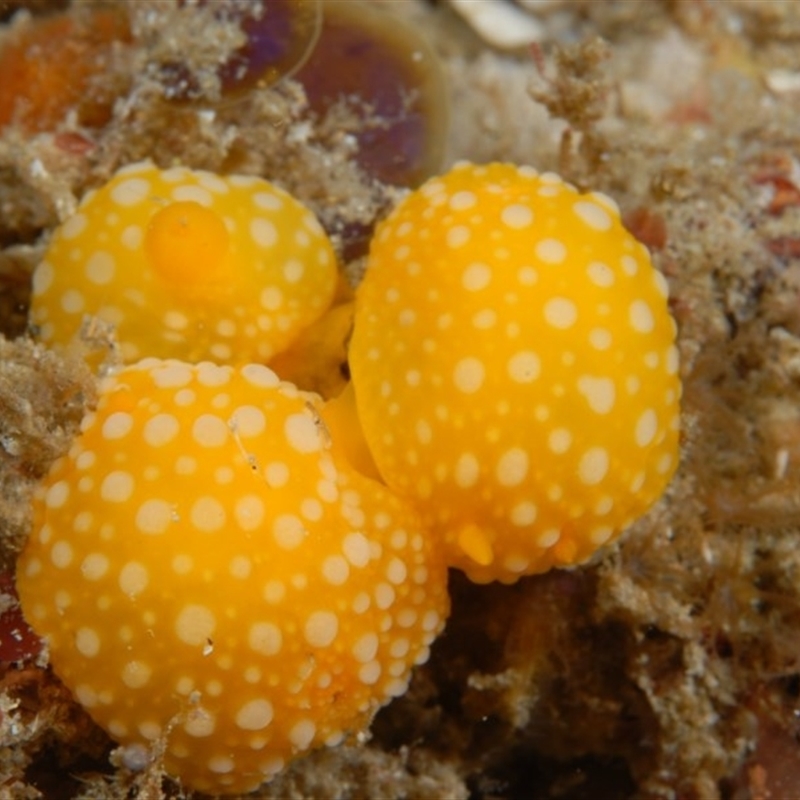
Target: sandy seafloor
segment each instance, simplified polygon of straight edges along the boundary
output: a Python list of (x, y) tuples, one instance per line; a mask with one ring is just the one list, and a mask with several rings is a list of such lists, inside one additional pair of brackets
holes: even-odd
[[(452, 574), (453, 614), (428, 663), (417, 671), (408, 694), (378, 713), (370, 737), (302, 758), (255, 796), (267, 798), (391, 798), (496, 800), (670, 798), (685, 800), (791, 800), (800, 796), (800, 137), (800, 1), (788, 0), (556, 0), (531, 13), (540, 26), (537, 47), (500, 51), (476, 34), (443, 2), (379, 0), (386, 12), (410, 19), (431, 41), (446, 73), (450, 124), (440, 168), (460, 159), (524, 162), (615, 198), (633, 232), (651, 247), (655, 264), (667, 276), (679, 340), (684, 387), (680, 468), (663, 500), (591, 564), (522, 580), (514, 586), (475, 586)], [(65, 451), (93, 394), (94, 377), (80, 357), (99, 342), (50, 351), (25, 338), (30, 275), (53, 228), (71, 212), (84, 190), (100, 184), (124, 163), (146, 157), (205, 169), (260, 174), (284, 186), (313, 207), (343, 253), (348, 224), (373, 222), (402, 192), (367, 178), (355, 165), (346, 126), (357, 132), (358, 118), (313, 118), (292, 81), (205, 112), (163, 102), (158, 75), (145, 65), (181, 53), (189, 60), (200, 36), (180, 37), (169, 0), (119, 0), (131, 16), (135, 44), (116, 56), (105, 77), (118, 98), (103, 126), (87, 128), (73, 115), (34, 135), (10, 124), (0, 130), (0, 479), (0, 564), (8, 577), (30, 524), (29, 494), (51, 461)], [(108, 740), (73, 702), (40, 659), (0, 665), (0, 798), (170, 798), (184, 796), (154, 765), (140, 774), (125, 770)], [(49, 4), (1, 0), (0, 52), (22, 20), (14, 8)]]

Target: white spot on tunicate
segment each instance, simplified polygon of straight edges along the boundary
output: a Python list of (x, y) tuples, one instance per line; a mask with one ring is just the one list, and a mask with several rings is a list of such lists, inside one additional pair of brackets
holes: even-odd
[(646, 475), (642, 470), (634, 476), (629, 485), (630, 491), (634, 493), (638, 493), (644, 484), (646, 479)]
[(245, 437), (253, 437), (261, 435), (266, 427), (266, 418), (263, 412), (255, 406), (249, 405), (245, 405), (235, 409), (232, 418), (232, 426), (236, 432)]
[(469, 291), (478, 291), (485, 288), (490, 283), (492, 276), (492, 272), (489, 266), (483, 263), (475, 262), (466, 267), (462, 273), (461, 283), (464, 288)]
[(371, 607), (371, 600), (369, 596), (366, 592), (359, 592), (353, 600), (351, 606), (353, 611), (357, 614), (363, 614)]
[(272, 529), (273, 536), (277, 544), (282, 548), (288, 550), (294, 549), (300, 545), (306, 537), (307, 533), (300, 518), (292, 514), (282, 514), (274, 519)]
[(276, 226), (269, 220), (257, 217), (252, 219), (249, 226), (250, 234), (253, 240), (258, 246), (266, 248), (272, 247), (276, 243), (278, 238), (278, 234)]
[(150, 375), (156, 387), (166, 389), (183, 387), (192, 381), (193, 373), (193, 368), (189, 364), (170, 361), (153, 368)]
[(213, 173), (205, 171), (198, 171), (196, 174), (198, 181), (202, 186), (211, 191), (218, 194), (228, 194), (230, 190), (228, 183), (217, 175)]
[(650, 306), (645, 302), (641, 300), (637, 300), (632, 302), (629, 308), (629, 321), (632, 328), (638, 332), (643, 333), (648, 333), (653, 330), (655, 323), (654, 317)]
[(674, 345), (670, 345), (667, 350), (665, 361), (665, 366), (668, 374), (673, 375), (677, 373), (679, 366), (679, 354), (677, 349)]
[(610, 378), (585, 375), (578, 378), (576, 383), (578, 390), (586, 399), (593, 412), (600, 414), (606, 414), (614, 407), (616, 396), (615, 384)]
[(310, 745), (316, 733), (316, 725), (310, 720), (300, 720), (292, 726), (289, 732), (288, 737), (293, 746), (300, 750), (306, 750)]
[(415, 625), (418, 615), (414, 609), (408, 608), (404, 608), (396, 615), (396, 620), (400, 627), (406, 628), (410, 628)]
[(71, 564), (75, 554), (70, 543), (63, 540), (56, 542), (50, 552), (50, 559), (55, 567), (61, 569), (65, 569)]
[(516, 526), (521, 527), (529, 526), (536, 520), (538, 511), (536, 506), (533, 502), (527, 501), (523, 501), (516, 504), (511, 510), (510, 518), (512, 523)]
[(613, 270), (605, 263), (597, 261), (593, 261), (588, 264), (587, 269), (587, 274), (590, 280), (598, 287), (605, 288), (613, 286), (615, 278)]
[(546, 322), (552, 327), (560, 329), (567, 329), (573, 326), (577, 320), (577, 309), (574, 302), (565, 297), (555, 297), (546, 302), (543, 309)]
[(228, 568), (229, 574), (236, 579), (243, 580), (247, 579), (250, 575), (252, 571), (252, 562), (249, 557), (241, 555), (233, 557), (229, 563)]
[(63, 480), (57, 482), (48, 488), (45, 495), (45, 505), (51, 509), (55, 509), (63, 507), (67, 500), (70, 492), (68, 483)]
[(227, 384), (230, 380), (232, 372), (230, 368), (207, 362), (202, 362), (195, 367), (198, 382), (202, 385), (208, 387), (218, 387)]
[(635, 441), (638, 446), (644, 447), (652, 443), (656, 435), (658, 428), (658, 422), (656, 414), (653, 409), (647, 409), (642, 413), (637, 421), (635, 429)]
[(299, 453), (306, 454), (317, 452), (321, 449), (322, 442), (316, 422), (309, 414), (297, 413), (287, 417), (284, 423), (284, 433), (289, 444)]
[(433, 433), (430, 424), (423, 420), (419, 420), (415, 427), (415, 431), (418, 441), (422, 444), (429, 444), (432, 440)]
[(474, 327), (483, 330), (491, 329), (497, 323), (497, 314), (493, 309), (487, 308), (475, 313), (472, 318), (472, 323)]
[(263, 288), (259, 296), (260, 305), (267, 311), (278, 311), (285, 303), (284, 296), (282, 292), (278, 287), (272, 286), (268, 286)]
[(403, 309), (398, 315), (398, 321), (402, 327), (407, 327), (413, 325), (416, 320), (416, 312), (412, 309)]
[(404, 658), (408, 653), (410, 649), (410, 643), (408, 639), (404, 637), (400, 637), (392, 640), (389, 650), (391, 657), (400, 659)]
[(624, 255), (621, 259), (622, 270), (629, 276), (634, 276), (638, 271), (638, 261), (633, 257), (629, 255)]
[(448, 205), (451, 210), (457, 211), (466, 210), (473, 207), (477, 204), (477, 197), (472, 191), (457, 191), (450, 197)]
[(214, 201), (212, 195), (208, 190), (200, 186), (194, 185), (183, 185), (172, 190), (171, 197), (174, 201), (181, 202), (194, 202), (206, 208), (212, 208)]
[(147, 569), (143, 564), (133, 561), (128, 561), (119, 573), (118, 584), (123, 593), (132, 598), (136, 595), (140, 594), (147, 586), (149, 582), (149, 573)]
[(279, 384), (280, 380), (274, 372), (265, 366), (257, 364), (249, 364), (241, 368), (241, 374), (250, 384), (259, 388), (273, 388)]
[(529, 207), (521, 204), (510, 204), (503, 209), (501, 213), (501, 221), (508, 227), (514, 229), (522, 229), (530, 226), (533, 221), (533, 213)]
[(568, 450), (572, 442), (572, 435), (569, 430), (562, 428), (556, 428), (549, 433), (548, 438), (548, 445), (550, 450), (556, 454), (562, 454)]
[(517, 273), (517, 279), (520, 284), (524, 286), (534, 286), (538, 280), (538, 272), (532, 267), (526, 266), (520, 268)]
[(663, 274), (655, 268), (652, 273), (653, 277), (653, 282), (657, 292), (663, 299), (667, 299), (669, 294), (669, 288), (666, 280)]
[(597, 545), (601, 545), (607, 542), (611, 537), (613, 533), (613, 529), (608, 526), (596, 526), (590, 533), (590, 539), (593, 544)]
[(85, 304), (83, 295), (77, 289), (69, 289), (62, 294), (60, 301), (61, 308), (67, 313), (74, 314), (80, 313), (84, 310)]
[(258, 622), (251, 625), (248, 634), (248, 644), (250, 648), (261, 655), (270, 656), (277, 654), (282, 649), (283, 639), (281, 631), (275, 624), (269, 622)]
[(238, 498), (234, 507), (234, 516), (240, 528), (246, 531), (250, 531), (255, 530), (261, 526), (263, 522), (265, 514), (265, 506), (263, 500), (257, 495), (250, 494)]
[(500, 458), (497, 464), (495, 472), (498, 482), (504, 486), (515, 486), (520, 484), (525, 478), (527, 474), (529, 465), (529, 458), (526, 451), (518, 447), (512, 447), (505, 452)]
[(607, 473), (609, 465), (609, 459), (607, 451), (601, 447), (591, 447), (581, 457), (578, 467), (578, 475), (582, 483), (586, 485), (595, 485), (604, 479)]
[(327, 611), (318, 611), (310, 614), (304, 626), (303, 634), (307, 643), (313, 647), (326, 647), (334, 641), (338, 632), (339, 621), (337, 616), (333, 612)]
[(101, 498), (108, 502), (124, 503), (128, 501), (132, 495), (135, 487), (135, 483), (133, 478), (129, 473), (122, 471), (112, 471), (106, 476), (102, 482), (100, 492)]
[(172, 568), (175, 573), (181, 575), (189, 574), (194, 568), (194, 562), (191, 556), (184, 554), (178, 554), (172, 560)]
[(159, 413), (148, 419), (144, 426), (142, 434), (145, 442), (152, 447), (158, 447), (166, 445), (176, 437), (179, 431), (179, 424), (178, 420), (174, 415), (165, 413)]
[(235, 767), (235, 762), (229, 756), (221, 755), (212, 756), (208, 761), (208, 767), (211, 772), (223, 775), (232, 772)]
[(456, 388), (465, 393), (473, 393), (479, 390), (483, 383), (485, 376), (485, 368), (483, 364), (479, 359), (472, 357), (466, 357), (457, 362), (453, 372), (453, 378)]
[(202, 447), (208, 448), (221, 446), (225, 443), (228, 437), (229, 433), (228, 427), (220, 417), (210, 414), (203, 414), (194, 421), (192, 428), (192, 436), (195, 442)]
[(508, 554), (503, 560), (503, 566), (512, 573), (522, 573), (528, 568), (530, 561), (526, 556), (519, 554)]
[(608, 330), (601, 328), (593, 328), (589, 333), (589, 342), (591, 346), (598, 350), (606, 350), (612, 345), (612, 335)]
[(539, 377), (541, 366), (539, 356), (535, 353), (531, 351), (519, 351), (510, 358), (507, 365), (507, 370), (510, 378), (516, 382), (524, 384), (531, 383)]
[(476, 457), (471, 453), (463, 453), (458, 459), (456, 463), (454, 474), (455, 481), (458, 486), (465, 489), (473, 486), (477, 483), (480, 473), (480, 466)]
[(161, 534), (165, 532), (169, 526), (172, 520), (172, 508), (169, 503), (163, 500), (154, 498), (150, 498), (142, 503), (137, 510), (135, 518), (135, 524), (137, 528), (141, 533), (153, 535)]
[(671, 470), (674, 462), (673, 455), (666, 453), (660, 456), (656, 464), (656, 469), (659, 474), (666, 474)]
[(88, 580), (99, 580), (107, 574), (110, 563), (108, 557), (101, 553), (91, 553), (83, 559), (81, 566), (81, 571), (84, 577)]
[(216, 619), (213, 613), (208, 607), (197, 604), (187, 604), (181, 610), (175, 620), (175, 632), (179, 640), (190, 646), (205, 646), (216, 629)]
[(273, 192), (260, 191), (252, 194), (252, 200), (257, 207), (264, 210), (277, 211), (283, 208), (284, 202), (280, 196)]
[(141, 688), (148, 683), (152, 675), (152, 670), (148, 664), (137, 660), (133, 660), (126, 663), (121, 672), (121, 677), (124, 684), (130, 688)]
[(52, 265), (47, 261), (42, 261), (36, 268), (33, 275), (32, 285), (32, 289), (34, 296), (39, 296), (46, 292), (52, 284), (54, 278), (55, 272)]
[(264, 585), (262, 592), (262, 596), (266, 602), (272, 605), (277, 605), (283, 602), (285, 597), (286, 591), (285, 585), (281, 581), (271, 580)]
[(284, 277), (288, 283), (294, 284), (300, 281), (304, 275), (305, 269), (304, 264), (298, 259), (291, 259), (284, 263), (282, 270)]
[(133, 418), (129, 413), (123, 412), (114, 412), (105, 419), (101, 429), (103, 437), (108, 440), (113, 440), (122, 438), (130, 432), (133, 426)]
[(135, 205), (143, 201), (151, 192), (151, 186), (149, 182), (142, 178), (130, 178), (119, 183), (112, 188), (110, 192), (110, 196), (114, 203), (121, 206), (128, 207)]
[(453, 249), (458, 248), (466, 244), (471, 239), (471, 230), (467, 227), (460, 224), (449, 229), (446, 235), (446, 243), (449, 248)]
[[(235, 335), (237, 330), (237, 325), (233, 320), (227, 319), (221, 319), (216, 324), (216, 331), (220, 336), (231, 337)], [(201, 383), (203, 382), (201, 378)]]
[(380, 677), (382, 669), (381, 664), (377, 661), (371, 661), (360, 668), (358, 672), (360, 682), (370, 686), (375, 684)]
[(536, 544), (542, 548), (548, 548), (553, 546), (561, 539), (561, 534), (560, 529), (552, 528), (546, 530), (536, 537)]
[(386, 568), (386, 576), (390, 582), (395, 585), (400, 585), (405, 583), (407, 576), (407, 569), (404, 563), (399, 558), (393, 557)]
[(273, 706), (267, 699), (254, 699), (241, 706), (237, 712), (235, 718), (236, 725), (241, 729), (250, 731), (261, 730), (267, 727), (271, 722), (273, 718)]
[(27, 577), (34, 577), (42, 572), (42, 563), (39, 559), (35, 558), (31, 558), (26, 564), (24, 572)]
[(204, 738), (212, 735), (216, 726), (216, 718), (204, 709), (198, 707), (191, 710), (183, 726), (186, 733), (196, 738)]
[(567, 256), (567, 249), (565, 245), (561, 240), (552, 238), (544, 238), (537, 242), (534, 248), (534, 253), (538, 259), (547, 264), (557, 265), (563, 263)]
[(226, 514), (225, 509), (221, 502), (212, 496), (205, 496), (197, 499), (192, 505), (190, 513), (190, 519), (192, 523), (198, 530), (209, 533), (217, 531), (224, 527), (226, 520)]
[(370, 549), (369, 542), (363, 534), (358, 532), (354, 532), (345, 535), (342, 545), (342, 549), (345, 556), (352, 565), (359, 568), (366, 566), (369, 562), (370, 558)]
[(60, 227), (59, 232), (62, 239), (67, 240), (71, 240), (79, 236), (86, 228), (88, 223), (88, 219), (85, 214), (79, 212), (75, 214)]
[(337, 586), (342, 585), (347, 581), (349, 574), (349, 564), (343, 556), (335, 555), (326, 558), (323, 562), (321, 570), (324, 578), (329, 583)]
[(80, 684), (75, 688), (74, 693), (76, 698), (81, 705), (88, 709), (97, 706), (98, 702), (98, 696), (96, 691), (90, 686), (86, 684)]
[(120, 235), (120, 241), (123, 245), (123, 246), (132, 251), (135, 251), (139, 249), (143, 240), (143, 231), (141, 227), (136, 225), (130, 225), (125, 228)]
[(98, 634), (94, 629), (87, 627), (80, 627), (75, 634), (75, 646), (79, 653), (88, 658), (93, 658), (99, 653), (101, 644), (100, 638)]
[(104, 251), (97, 251), (90, 256), (85, 265), (84, 271), (86, 276), (89, 281), (97, 285), (105, 285), (111, 282), (114, 276), (116, 266), (114, 257), (111, 254)]
[(371, 632), (360, 637), (353, 646), (351, 651), (355, 659), (362, 664), (367, 663), (373, 660), (377, 653), (379, 642), (378, 636), (375, 633)]
[(600, 231), (605, 231), (610, 229), (612, 224), (612, 220), (611, 216), (607, 210), (595, 202), (584, 200), (574, 202), (573, 209), (577, 216), (592, 229)]
[(280, 488), (285, 485), (288, 481), (290, 473), (287, 465), (282, 462), (270, 462), (264, 469), (264, 477), (268, 484), (272, 488)]
[(321, 519), (323, 515), (323, 507), (319, 500), (315, 498), (306, 498), (302, 500), (300, 510), (303, 517), (308, 520), (313, 521), (317, 521)]
[(387, 583), (381, 582), (375, 586), (374, 591), (375, 603), (379, 609), (384, 610), (390, 607), (395, 602), (396, 594), (394, 588)]

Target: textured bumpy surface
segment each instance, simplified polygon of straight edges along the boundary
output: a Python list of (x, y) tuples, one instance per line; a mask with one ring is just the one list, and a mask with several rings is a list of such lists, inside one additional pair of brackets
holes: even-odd
[(332, 744), (368, 724), (377, 707), (405, 691), (413, 665), (427, 660), (429, 645), (441, 629), (448, 610), (445, 566), (421, 532), (419, 517), (382, 486), (359, 475), (340, 459), (317, 410), (318, 400), (282, 382), (267, 368), (256, 365), (235, 368), (148, 359), (105, 380), (97, 410), (84, 420), (82, 434), (67, 455), (56, 463), (37, 498), (35, 528), (18, 566), (18, 589), (27, 619), (49, 643), (53, 668), (95, 720), (127, 748), (143, 748), (164, 737), (167, 770), (189, 787), (210, 792), (243, 792), (274, 776), (294, 755), (323, 744)]
[(44, 342), (67, 342), (80, 328), (84, 315), (95, 315), (115, 325), (125, 360), (149, 356), (242, 363), (267, 360), (283, 350), (330, 306), (336, 283), (336, 261), (332, 246), (313, 213), (287, 193), (261, 179), (248, 176), (221, 176), (179, 167), (163, 171), (143, 161), (120, 170), (110, 182), (85, 197), (76, 214), (56, 230), (44, 259), (34, 274), (31, 319)]
[(623, 228), (615, 203), (600, 193), (582, 194), (556, 176), (505, 164), (478, 166), (461, 164), (444, 177), (433, 179), (401, 203), (380, 227), (372, 244), (366, 277), (359, 291), (350, 362), (359, 415), (376, 465), (389, 486), (419, 503), (448, 546), (450, 560), (476, 580), (515, 580), (520, 576), (584, 560), (643, 513), (662, 493), (677, 464), (680, 385), (674, 323), (667, 309), (667, 283), (651, 264), (647, 249)]

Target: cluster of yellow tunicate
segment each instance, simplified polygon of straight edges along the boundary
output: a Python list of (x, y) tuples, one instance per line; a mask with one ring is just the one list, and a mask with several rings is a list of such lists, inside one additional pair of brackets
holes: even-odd
[(359, 288), (350, 362), (358, 413), (372, 458), (387, 485), (423, 510), (428, 525), (445, 544), (450, 562), (478, 581), (513, 581), (524, 575), (582, 561), (621, 532), (661, 495), (677, 465), (680, 384), (674, 322), (667, 308), (667, 285), (643, 246), (623, 226), (614, 202), (599, 193), (582, 194), (556, 176), (509, 164), (461, 165), (407, 197), (378, 229), (372, 243), (366, 276)]
[(129, 362), (146, 356), (171, 357), (194, 362), (207, 359), (223, 363), (266, 362), (285, 349), (330, 307), (337, 284), (336, 258), (331, 243), (313, 213), (287, 193), (259, 177), (236, 175), (224, 177), (180, 167), (161, 170), (148, 161), (124, 167), (106, 184), (83, 199), (76, 213), (55, 231), (44, 258), (34, 273), (30, 319), (41, 341), (67, 343), (76, 335), (85, 319), (95, 317), (114, 325), (124, 359)]
[(333, 249), (311, 212), (264, 180), (136, 164), (91, 195), (56, 233), (35, 276), (31, 321), (45, 341), (67, 342), (94, 315), (114, 324), (128, 365), (104, 380), (99, 401), (70, 452), (54, 465), (35, 501), (35, 528), (17, 567), (20, 597), (31, 626), (49, 641), (53, 668), (97, 722), (119, 742), (142, 751), (160, 741), (168, 771), (189, 787), (218, 794), (248, 791), (276, 774), (292, 757), (364, 728), (380, 705), (404, 691), (414, 665), (423, 662), (447, 615), (446, 569), (456, 566), (477, 582), (504, 581), (585, 560), (647, 510), (661, 495), (677, 465), (680, 386), (674, 322), (668, 311), (666, 284), (643, 246), (624, 229), (613, 201), (597, 193), (582, 194), (556, 176), (508, 164), (460, 165), (407, 196), (378, 227), (358, 293), (348, 359), (353, 381), (327, 404), (266, 368), (334, 395), (345, 378), (339, 368), (351, 330), (351, 312), (344, 304), (323, 317), (334, 297), (337, 279)]
[(49, 642), (52, 667), (97, 722), (122, 745), (145, 748), (164, 738), (166, 769), (188, 786), (205, 792), (245, 793), (272, 777), (295, 756), (319, 745), (332, 745), (367, 725), (380, 705), (405, 692), (413, 665), (423, 662), (447, 615), (446, 566), (424, 531), (417, 512), (383, 486), (356, 473), (338, 451), (327, 429), (320, 399), (281, 382), (267, 367), (251, 364), (241, 368), (146, 359), (103, 381), (98, 408), (85, 418), (81, 435), (68, 454), (54, 465), (37, 499), (34, 532), (18, 564), (17, 587), (29, 623)]

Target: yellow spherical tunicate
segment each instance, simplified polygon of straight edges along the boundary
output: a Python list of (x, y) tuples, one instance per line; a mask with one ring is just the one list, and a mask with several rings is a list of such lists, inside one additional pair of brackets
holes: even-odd
[(55, 230), (43, 260), (34, 273), (30, 320), (42, 341), (66, 343), (79, 331), (86, 316), (95, 316), (115, 326), (124, 359), (129, 362), (145, 356), (172, 357), (194, 362), (207, 359), (228, 363), (265, 362), (291, 345), (298, 335), (321, 317), (333, 300), (337, 281), (337, 265), (332, 245), (312, 212), (284, 191), (260, 178), (240, 175), (221, 176), (180, 167), (162, 170), (147, 161), (122, 168), (108, 183), (84, 197), (75, 214)]
[(33, 532), (17, 564), (17, 585), (26, 620), (48, 643), (52, 668), (100, 726), (120, 744), (142, 750), (163, 748), (165, 769), (186, 787), (213, 794), (243, 794), (271, 778), (294, 757), (363, 730), (379, 707), (405, 691), (414, 665), (423, 662), (448, 613), (445, 563), (423, 531), (419, 514), (377, 482), (356, 473), (341, 455), (337, 435), (328, 433), (319, 397), (301, 392), (259, 364), (237, 368), (148, 358), (103, 380), (96, 410), (88, 415), (70, 452), (54, 464), (35, 499)]
[(375, 232), (364, 281), (359, 288), (349, 358), (358, 414), (372, 458), (388, 486), (420, 507), (436, 536), (445, 543), (449, 561), (477, 581), (513, 581), (524, 575), (583, 561), (622, 531), (660, 496), (677, 466), (680, 384), (674, 322), (668, 310), (666, 281), (652, 265), (647, 250), (622, 226), (616, 204), (601, 193), (580, 193), (557, 176), (507, 164), (459, 165), (446, 175), (432, 179), (401, 202)]

